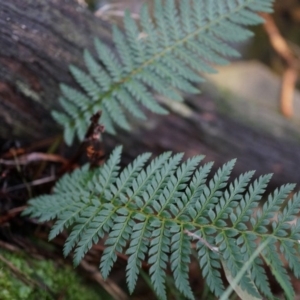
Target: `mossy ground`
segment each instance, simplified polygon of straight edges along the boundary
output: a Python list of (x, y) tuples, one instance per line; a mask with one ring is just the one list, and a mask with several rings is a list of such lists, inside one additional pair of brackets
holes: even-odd
[(87, 285), (84, 281), (74, 270), (71, 266), (59, 266), (54, 261), (42, 259), (40, 260), (31, 258), (24, 254), (20, 254), (10, 253), (6, 251), (0, 250), (0, 254), (15, 267), (20, 271), (19, 275), (12, 271), (4, 262), (0, 260), (0, 300), (19, 300), (23, 299), (34, 300), (50, 300), (54, 299), (73, 300), (93, 300), (110, 299), (105, 297), (101, 289), (96, 287)]

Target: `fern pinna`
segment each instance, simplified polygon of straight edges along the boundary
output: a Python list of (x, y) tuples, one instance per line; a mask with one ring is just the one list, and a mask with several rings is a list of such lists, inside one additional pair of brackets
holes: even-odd
[(67, 144), (71, 144), (76, 134), (82, 141), (88, 127), (90, 116), (98, 111), (102, 111), (101, 123), (105, 125), (107, 133), (115, 133), (115, 124), (124, 129), (131, 128), (127, 119), (128, 113), (138, 118), (145, 119), (145, 115), (140, 105), (155, 113), (163, 114), (168, 112), (155, 99), (149, 89), (175, 101), (183, 101), (180, 92), (191, 93), (197, 93), (198, 89), (194, 85), (204, 80), (200, 73), (215, 72), (213, 65), (223, 65), (228, 63), (228, 58), (240, 56), (238, 52), (231, 47), (228, 43), (241, 41), (253, 35), (245, 26), (260, 24), (263, 19), (257, 15), (258, 11), (271, 13), (273, 0), (185, 0), (181, 1), (167, 0), (162, 3), (161, 0), (155, 0), (154, 16), (152, 18), (146, 5), (141, 9), (139, 25), (127, 12), (124, 18), (125, 34), (114, 25), (112, 35), (114, 44), (115, 54), (109, 47), (99, 40), (95, 39), (95, 47), (99, 58), (95, 59), (86, 49), (83, 54), (88, 73), (74, 66), (70, 66), (70, 71), (83, 90), (79, 91), (62, 84), (60, 102), (65, 112), (53, 112), (53, 116), (64, 128), (64, 134)]
[(52, 195), (43, 196), (30, 200), (25, 214), (38, 219), (42, 222), (57, 219), (48, 237), (52, 239), (68, 227), (70, 232), (63, 249), (66, 256), (75, 247), (74, 264), (78, 265), (91, 246), (107, 235), (106, 246), (101, 261), (100, 270), (104, 278), (108, 276), (117, 258), (116, 252), (125, 253), (128, 257), (126, 274), (129, 291), (133, 292), (142, 262), (146, 260), (150, 266), (149, 272), (152, 283), (159, 297), (166, 300), (165, 280), (166, 270), (170, 264), (176, 286), (189, 300), (194, 298), (189, 283), (188, 274), (192, 240), (196, 245), (197, 257), (204, 277), (210, 289), (219, 297), (225, 289), (220, 273), (221, 261), (235, 278), (244, 264), (252, 255), (260, 242), (269, 241), (260, 256), (256, 257), (249, 266), (248, 271), (241, 279), (239, 285), (250, 294), (261, 299), (260, 293), (273, 299), (261, 257), (268, 263), (289, 299), (293, 299), (293, 289), (281, 258), (285, 258), (296, 277), (300, 278), (299, 259), (300, 221), (292, 224), (300, 210), (300, 192), (290, 198), (281, 213), (281, 207), (294, 188), (293, 184), (284, 185), (271, 194), (263, 205), (259, 207), (260, 201), (272, 175), (265, 175), (251, 182), (254, 172), (247, 172), (228, 184), (229, 178), (236, 160), (230, 161), (218, 170), (210, 180), (207, 179), (213, 164), (207, 163), (197, 167), (203, 156), (196, 156), (181, 164), (182, 154), (173, 155), (167, 152), (154, 159), (146, 166), (150, 154), (146, 153), (138, 157), (121, 172), (120, 167), (121, 147), (117, 147), (102, 167), (91, 170), (86, 166), (69, 175), (65, 175), (57, 184)]

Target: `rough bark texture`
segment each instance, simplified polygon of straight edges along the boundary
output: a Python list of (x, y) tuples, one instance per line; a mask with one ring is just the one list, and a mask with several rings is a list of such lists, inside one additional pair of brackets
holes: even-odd
[(71, 83), (72, 79), (68, 72), (68, 64), (82, 65), (82, 52), (84, 48), (93, 49), (93, 38), (97, 36), (107, 40), (109, 33), (109, 27), (105, 23), (94, 17), (92, 13), (81, 7), (73, 0), (20, 0), (8, 1), (0, 0), (0, 7), (0, 137), (42, 138), (58, 130), (49, 113), (53, 107), (58, 107), (57, 99), (59, 90), (58, 86), (59, 82)]
[[(8, 1), (0, 0), (0, 117), (0, 138), (25, 138), (33, 140), (47, 137), (61, 131), (50, 117), (50, 110), (58, 107), (57, 97), (59, 92), (58, 82), (74, 84), (67, 70), (70, 63), (82, 66), (82, 48), (93, 49), (93, 37), (97, 36), (109, 42), (109, 26), (93, 16), (91, 12), (84, 9), (71, 0), (20, 0)], [(267, 104), (251, 103), (246, 99), (233, 102), (210, 91), (196, 97), (187, 97), (187, 102), (178, 106), (167, 104), (173, 113), (167, 117), (149, 115), (150, 120), (141, 124), (136, 123), (132, 132), (128, 133), (120, 132), (117, 137), (106, 137), (106, 142), (112, 147), (117, 143), (125, 144), (126, 159), (131, 159), (142, 152), (151, 151), (157, 154), (166, 150), (183, 151), (188, 155), (205, 154), (208, 160), (216, 160), (216, 167), (234, 157), (238, 158), (236, 174), (247, 170), (256, 169), (258, 174), (274, 172), (275, 176), (273, 181), (275, 185), (286, 182), (300, 182), (300, 149), (299, 118), (294, 121), (285, 120)]]

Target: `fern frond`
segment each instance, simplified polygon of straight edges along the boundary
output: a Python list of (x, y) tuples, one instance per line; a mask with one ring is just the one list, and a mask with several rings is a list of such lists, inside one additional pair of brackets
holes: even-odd
[(155, 0), (154, 16), (152, 18), (146, 5), (142, 7), (140, 15), (141, 19), (138, 25), (127, 11), (124, 17), (124, 33), (117, 27), (113, 25), (112, 34), (114, 52), (100, 40), (95, 39), (95, 47), (99, 58), (95, 59), (86, 49), (84, 53), (84, 59), (87, 69), (87, 73), (72, 65), (69, 70), (84, 92), (77, 92), (62, 84), (61, 89), (63, 95), (59, 100), (65, 112), (63, 113), (53, 112), (53, 116), (65, 129), (65, 139), (67, 144), (71, 144), (76, 133), (81, 141), (89, 125), (89, 118), (97, 111), (102, 110), (101, 122), (109, 133), (114, 134), (116, 125), (126, 130), (130, 129), (128, 118), (128, 113), (137, 118), (145, 118), (141, 106), (155, 113), (164, 114), (168, 112), (156, 100), (151, 91), (155, 91), (175, 101), (182, 101), (181, 92), (198, 93), (197, 83), (203, 81), (202, 73), (215, 73), (213, 65), (218, 64), (224, 65), (228, 63), (228, 58), (239, 56), (238, 52), (231, 47), (228, 43), (245, 40), (253, 34), (245, 26), (262, 23), (262, 18), (257, 15), (258, 11), (269, 12), (272, 8), (273, 0), (244, 0), (238, 1), (230, 0), (226, 1), (206, 0), (182, 1), (169, 0)]
[(52, 239), (65, 228), (69, 228), (70, 232), (63, 251), (66, 256), (75, 247), (74, 264), (78, 264), (89, 249), (101, 239), (107, 236), (105, 249), (101, 258), (100, 269), (103, 276), (108, 276), (117, 258), (117, 252), (128, 255), (126, 274), (129, 291), (133, 292), (142, 262), (148, 260), (150, 278), (156, 293), (163, 299), (167, 298), (165, 286), (166, 271), (169, 264), (174, 277), (175, 285), (182, 294), (189, 299), (193, 299), (188, 275), (192, 241), (196, 241), (196, 249), (200, 267), (210, 289), (219, 297), (225, 290), (221, 277), (222, 262), (233, 277), (240, 273), (245, 261), (252, 257), (260, 242), (269, 241), (260, 257), (256, 257), (249, 265), (249, 269), (240, 279), (239, 286), (255, 297), (260, 297), (260, 292), (268, 297), (272, 295), (263, 265), (263, 259), (268, 265), (289, 299), (294, 296), (293, 291), (288, 274), (281, 260), (283, 254), (296, 278), (300, 276), (298, 265), (300, 261), (299, 256), (300, 222), (292, 223), (300, 210), (300, 194), (295, 194), (287, 203), (285, 209), (281, 209), (295, 185), (290, 184), (284, 185), (271, 194), (263, 205), (259, 205), (271, 175), (262, 176), (250, 184), (254, 171), (242, 175), (228, 183), (235, 161), (233, 160), (221, 167), (211, 179), (207, 179), (213, 163), (197, 167), (204, 156), (197, 156), (181, 163), (182, 154), (172, 155), (169, 151), (156, 158), (146, 165), (150, 157), (149, 153), (141, 155), (121, 171), (119, 166), (121, 154), (121, 147), (114, 150), (106, 163), (98, 169), (90, 170), (87, 165), (70, 175), (65, 175), (57, 184), (52, 195), (39, 197), (31, 200), (25, 214), (43, 221), (57, 219), (50, 233)]

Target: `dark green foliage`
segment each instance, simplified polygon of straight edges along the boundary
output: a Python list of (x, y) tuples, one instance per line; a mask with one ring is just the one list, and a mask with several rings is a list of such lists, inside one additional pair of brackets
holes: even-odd
[(155, 113), (165, 114), (167, 112), (156, 100), (152, 92), (156, 92), (175, 101), (183, 101), (181, 93), (197, 93), (198, 89), (193, 85), (203, 81), (202, 73), (210, 73), (215, 72), (213, 65), (223, 65), (228, 63), (228, 58), (238, 57), (239, 53), (230, 46), (229, 42), (240, 42), (253, 35), (245, 26), (258, 24), (262, 22), (262, 18), (257, 15), (258, 11), (271, 13), (273, 0), (189, 0), (179, 1), (177, 9), (176, 0), (155, 0), (154, 17), (150, 16), (147, 6), (142, 7), (139, 25), (127, 12), (124, 18), (124, 33), (114, 26), (113, 33), (114, 51), (98, 39), (95, 40), (95, 46), (98, 56), (96, 60), (86, 49), (83, 56), (88, 71), (83, 71), (74, 66), (70, 66), (70, 71), (82, 89), (81, 92), (62, 84), (60, 102), (65, 112), (53, 112), (53, 117), (66, 129), (64, 134), (67, 144), (71, 144), (76, 134), (82, 141), (90, 122), (90, 118), (96, 111), (102, 111), (101, 123), (104, 124), (107, 132), (115, 134), (115, 124), (124, 129), (131, 128), (127, 119), (128, 114), (132, 114), (135, 118), (145, 119), (141, 105)]
[[(293, 290), (281, 257), (286, 259), (296, 277), (299, 278), (299, 257), (300, 223), (291, 224), (300, 210), (300, 193), (288, 198), (295, 185), (290, 184), (284, 185), (271, 194), (263, 205), (259, 204), (272, 175), (267, 175), (251, 182), (254, 172), (248, 172), (228, 183), (235, 161), (231, 161), (219, 169), (210, 180), (206, 180), (213, 163), (209, 163), (198, 167), (204, 156), (198, 156), (181, 163), (182, 154), (164, 153), (147, 164), (150, 154), (142, 154), (121, 171), (119, 166), (121, 151), (120, 146), (114, 150), (109, 159), (103, 166), (92, 171), (86, 166), (70, 175), (65, 175), (57, 184), (53, 194), (30, 200), (25, 214), (37, 218), (40, 222), (57, 219), (50, 233), (50, 239), (59, 234), (63, 229), (68, 228), (70, 233), (63, 250), (66, 256), (75, 247), (74, 264), (78, 264), (89, 249), (101, 238), (107, 236), (106, 245), (100, 264), (100, 270), (104, 278), (108, 276), (117, 258), (116, 252), (128, 254), (128, 264), (126, 270), (127, 281), (130, 292), (134, 290), (142, 260), (150, 264), (149, 274), (155, 290), (161, 299), (166, 299), (165, 283), (166, 271), (169, 264), (174, 278), (175, 284), (179, 291), (189, 299), (193, 299), (188, 276), (192, 240), (196, 241), (196, 249), (200, 267), (210, 289), (219, 297), (225, 290), (221, 277), (221, 259), (224, 263), (234, 278), (257, 248), (259, 244), (268, 239), (268, 245), (264, 248), (263, 253), (250, 264), (248, 271), (242, 278), (239, 284), (241, 288), (258, 297), (261, 293), (270, 298), (272, 297), (262, 258), (271, 266), (271, 270), (285, 290), (286, 294), (289, 298), (293, 297)], [(288, 199), (285, 209), (281, 210), (285, 199)]]

